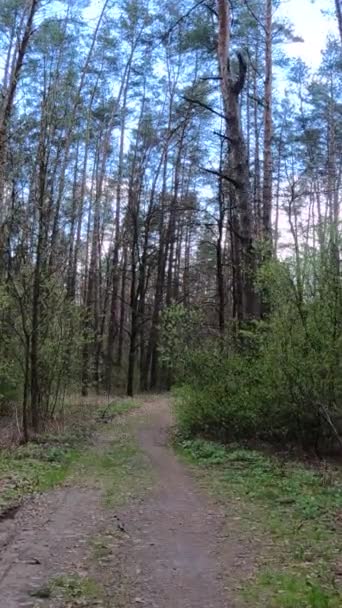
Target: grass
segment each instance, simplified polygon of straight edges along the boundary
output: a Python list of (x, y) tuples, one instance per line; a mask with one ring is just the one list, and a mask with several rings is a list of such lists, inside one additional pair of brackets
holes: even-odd
[(95, 449), (86, 451), (82, 456), (77, 466), (77, 475), (81, 474), (85, 477), (93, 479), (103, 489), (106, 506), (117, 506), (123, 504), (137, 494), (141, 494), (148, 484), (150, 477), (150, 468), (134, 440), (126, 419), (121, 419), (116, 424), (114, 437), (111, 428), (103, 438), (103, 443)]
[(91, 547), (92, 551), (92, 556), (95, 562), (101, 562), (106, 561), (112, 554), (112, 548), (113, 544), (114, 532), (107, 532), (106, 534), (98, 535), (92, 538), (90, 542)]
[(253, 536), (262, 548), (261, 553), (256, 560), (256, 570), (251, 580), (243, 584), (241, 593), (245, 602), (254, 608), (339, 608), (342, 604), (341, 582), (342, 568), (341, 558), (342, 552), (341, 522), (342, 506), (341, 471), (326, 467), (319, 471), (308, 468), (299, 463), (281, 461), (256, 451), (237, 448), (230, 448), (199, 439), (181, 442), (179, 447), (183, 456), (195, 466), (204, 485), (225, 504), (229, 503), (229, 515), (239, 515), (234, 518), (245, 535)]
[(0, 455), (0, 513), (15, 504), (19, 503), (25, 495), (45, 491), (63, 482), (70, 471), (73, 463), (79, 459), (81, 452), (75, 445), (67, 442), (61, 445), (39, 444), (31, 443), (16, 449), (2, 451)]
[(115, 425), (118, 431), (111, 443), (109, 438), (104, 447), (99, 449), (92, 447), (90, 439), (96, 429), (95, 421), (101, 422), (105, 415), (111, 419), (139, 407), (139, 403), (131, 399), (120, 399), (105, 405), (101, 402), (93, 404), (83, 404), (80, 400), (65, 407), (69, 416), (61, 428), (56, 425), (52, 432), (42, 434), (34, 441), (22, 446), (0, 450), (0, 515), (12, 507), (19, 504), (24, 496), (45, 491), (63, 483), (73, 473), (82, 471), (85, 477), (89, 476), (98, 477), (105, 487), (108, 501), (115, 502), (116, 498), (123, 497), (124, 492), (123, 485), (124, 477), (130, 474), (137, 480), (142, 469), (141, 459), (128, 432), (124, 433), (122, 425)]
[(90, 577), (77, 575), (74, 575), (57, 577), (48, 582), (48, 584), (31, 592), (31, 597), (39, 599), (55, 599), (67, 602), (67, 607), (72, 608), (77, 606), (90, 607), (104, 605), (104, 591), (98, 583)]
[(140, 407), (140, 403), (135, 400), (130, 398), (126, 398), (121, 400), (116, 400), (104, 406), (99, 409), (99, 417), (107, 419), (108, 418), (113, 418), (120, 415), (128, 413)]

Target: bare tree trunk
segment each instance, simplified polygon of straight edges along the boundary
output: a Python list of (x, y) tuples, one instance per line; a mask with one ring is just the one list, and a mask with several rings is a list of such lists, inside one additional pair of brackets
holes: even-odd
[[(38, 158), (39, 162), (38, 189), (37, 205), (38, 209), (38, 235), (35, 266), (34, 273), (32, 303), (32, 327), (31, 350), (30, 360), (31, 370), (31, 415), (32, 425), (35, 431), (38, 431), (41, 422), (40, 401), (41, 394), (39, 374), (40, 319), (41, 299), (41, 288), (44, 248), (46, 230), (45, 205), (47, 171), (45, 150), (43, 141), (41, 141)], [(41, 139), (43, 140), (45, 132), (41, 132)]]
[[(260, 48), (259, 33), (256, 34), (255, 55), (255, 65), (253, 65), (253, 116), (254, 144), (254, 169), (253, 192), (254, 205), (255, 225), (256, 237), (259, 238), (262, 232), (262, 212), (261, 179), (260, 143), (260, 127), (259, 112), (258, 89), (259, 63), (259, 56)], [(251, 137), (247, 137), (248, 142)]]
[(272, 8), (272, 0), (266, 0), (266, 14), (265, 33), (266, 37), (265, 60), (265, 69), (264, 120), (264, 162), (263, 185), (263, 226), (264, 238), (270, 242), (272, 238), (271, 222), (272, 210), (272, 184), (273, 170), (272, 147), (272, 134), (273, 130), (272, 125), (272, 23), (273, 19)]
[(114, 350), (115, 338), (118, 332), (118, 308), (119, 270), (118, 266), (119, 260), (119, 252), (121, 235), (120, 234), (120, 219), (121, 209), (122, 187), (125, 136), (126, 114), (126, 109), (129, 81), (130, 68), (128, 69), (127, 78), (124, 89), (121, 124), (119, 157), (116, 193), (115, 232), (111, 271), (112, 275), (112, 289), (110, 303), (109, 323), (106, 350), (106, 368), (105, 372), (106, 378), (106, 390), (110, 394), (112, 386), (114, 359)]
[(5, 170), (8, 129), (8, 123), (12, 112), (14, 101), (16, 91), (25, 56), (33, 30), (33, 26), (34, 18), (40, 5), (40, 0), (30, 0), (28, 8), (27, 19), (24, 28), (22, 36), (18, 43), (17, 49), (12, 71), (9, 77), (9, 83), (5, 90), (2, 91), (2, 100), (0, 104), (0, 226), (3, 220), (4, 206)]
[(136, 356), (136, 351), (138, 331), (138, 304), (136, 279), (137, 269), (137, 260), (138, 254), (137, 250), (138, 244), (138, 211), (137, 207), (138, 203), (136, 199), (137, 193), (132, 191), (131, 196), (131, 209), (130, 213), (132, 224), (132, 229), (133, 233), (132, 237), (131, 254), (131, 276), (130, 299), (131, 322), (130, 327), (130, 337), (128, 361), (127, 386), (127, 395), (132, 397), (134, 393), (134, 383)]
[(239, 320), (247, 320), (260, 315), (259, 306), (254, 284), (255, 280), (256, 262), (254, 247), (254, 232), (247, 151), (241, 124), (239, 101), (239, 97), (244, 87), (246, 74), (246, 64), (242, 55), (238, 53), (238, 76), (233, 75), (229, 58), (231, 17), (229, 0), (217, 0), (219, 26), (218, 39), (218, 56), (225, 116), (229, 141), (228, 174), (225, 178), (230, 182), (231, 198), (238, 212), (236, 225), (232, 227), (235, 239), (235, 249), (240, 248), (239, 268), (235, 267), (235, 273), (240, 272), (241, 276), (236, 285), (236, 291), (240, 291), (237, 312)]
[(74, 287), (76, 282), (76, 277), (74, 276), (73, 259), (75, 247), (75, 227), (77, 219), (77, 214), (79, 203), (77, 195), (78, 183), (79, 155), (80, 141), (77, 142), (76, 153), (73, 181), (72, 198), (71, 223), (70, 226), (70, 239), (68, 251), (67, 280), (67, 285), (66, 289), (67, 293), (67, 297), (69, 300), (73, 300), (75, 291)]
[(281, 175), (282, 154), (283, 148), (283, 129), (281, 129), (279, 136), (277, 160), (277, 167), (276, 171), (277, 175), (276, 187), (275, 198), (275, 213), (274, 230), (273, 249), (273, 253), (276, 258), (278, 254), (279, 232), (280, 201)]
[(338, 24), (340, 36), (341, 43), (342, 45), (342, 4), (341, 0), (335, 0), (336, 13)]
[(133, 396), (134, 388), (137, 344), (138, 333), (139, 309), (139, 299), (141, 295), (139, 292), (139, 284), (137, 275), (139, 259), (139, 241), (141, 232), (140, 221), (140, 205), (147, 152), (145, 148), (140, 156), (139, 144), (140, 142), (140, 132), (143, 121), (146, 98), (143, 96), (142, 101), (132, 164), (128, 198), (128, 215), (129, 223), (132, 233), (131, 256), (131, 278), (130, 301), (130, 318), (131, 316), (127, 382), (127, 396)]
[(95, 179), (94, 208), (94, 215), (92, 229), (91, 233), (91, 215), (89, 210), (87, 245), (87, 257), (88, 253), (90, 236), (91, 235), (89, 268), (85, 280), (85, 286), (84, 301), (85, 307), (84, 330), (84, 339), (82, 361), (82, 393), (85, 397), (88, 393), (91, 374), (89, 369), (90, 365), (92, 348), (96, 339), (96, 333), (98, 329), (97, 321), (98, 319), (96, 307), (97, 307), (97, 283), (98, 279), (97, 274), (98, 256), (99, 223), (100, 203), (100, 199), (102, 188), (99, 165), (100, 161), (99, 156), (100, 152), (97, 150), (97, 157), (94, 162), (94, 169), (93, 182)]
[(120, 314), (119, 325), (118, 338), (117, 361), (117, 366), (120, 368), (122, 365), (122, 361), (124, 341), (124, 327), (125, 323), (126, 299), (127, 270), (127, 260), (128, 256), (127, 245), (124, 245), (123, 258), (121, 274), (121, 280), (120, 303)]
[(145, 231), (143, 248), (140, 265), (139, 280), (139, 310), (140, 332), (140, 388), (144, 391), (148, 390), (149, 378), (149, 362), (150, 364), (149, 349), (145, 342), (145, 316), (146, 294), (148, 287), (148, 251), (150, 232), (152, 219), (155, 206), (155, 199), (157, 183), (162, 165), (164, 155), (162, 154), (158, 165), (156, 169), (152, 185), (146, 217), (145, 226)]
[(29, 439), (29, 423), (28, 416), (29, 394), (30, 370), (30, 338), (27, 333), (25, 336), (25, 356), (24, 379), (23, 395), (22, 410), (22, 416), (23, 434), (24, 442), (27, 443)]
[(189, 307), (190, 303), (190, 261), (191, 249), (192, 233), (191, 218), (186, 226), (185, 245), (184, 267), (183, 278), (183, 298), (185, 307)]
[[(217, 283), (218, 309), (218, 319), (220, 335), (224, 337), (225, 327), (225, 294), (224, 283), (223, 260), (223, 241), (225, 222), (225, 202), (223, 178), (219, 177), (219, 187), (218, 198), (219, 206), (218, 229), (218, 236), (216, 246), (216, 261)], [(220, 154), (220, 174), (223, 174), (224, 156), (224, 141), (222, 137), (221, 141)]]
[(156, 388), (158, 381), (158, 351), (159, 321), (163, 303), (163, 298), (165, 282), (167, 255), (167, 247), (164, 223), (165, 219), (165, 203), (167, 183), (168, 150), (166, 147), (164, 158), (163, 175), (162, 190), (160, 200), (159, 223), (158, 229), (159, 235), (159, 241), (157, 267), (157, 272), (151, 328), (147, 353), (147, 366), (150, 367), (150, 388)]
[[(88, 129), (86, 141), (82, 173), (79, 197), (79, 203), (77, 207), (77, 222), (75, 243), (72, 262), (70, 278), (69, 293), (70, 299), (75, 299), (76, 295), (77, 279), (77, 268), (81, 243), (81, 235), (84, 211), (84, 202), (85, 198), (87, 174), (88, 156), (89, 132)], [(86, 264), (85, 273), (85, 279), (84, 283), (86, 287), (87, 270), (87, 266)], [(89, 234), (90, 225), (88, 224), (87, 234)], [(88, 235), (87, 237), (87, 251), (88, 249)]]

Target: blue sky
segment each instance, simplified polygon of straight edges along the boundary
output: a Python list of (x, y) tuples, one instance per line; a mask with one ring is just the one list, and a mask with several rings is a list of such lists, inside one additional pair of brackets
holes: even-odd
[[(325, 45), (326, 40), (329, 33), (337, 34), (337, 26), (334, 11), (335, 11), (334, 0), (281, 0), (279, 11), (279, 15), (286, 17), (294, 24), (296, 34), (304, 39), (303, 43), (288, 44), (286, 49), (288, 53), (294, 57), (301, 57), (311, 68), (317, 68), (320, 62), (321, 52)], [(103, 0), (92, 0), (91, 5), (87, 11), (88, 17), (91, 18), (98, 14), (103, 4)], [(322, 14), (322, 11), (328, 11), (332, 13), (331, 17)]]
[[(285, 16), (294, 24), (296, 34), (300, 36), (304, 39), (304, 43), (287, 44), (287, 52), (294, 57), (301, 57), (311, 68), (317, 68), (320, 62), (321, 52), (325, 45), (329, 33), (333, 33), (337, 35), (337, 26), (334, 11), (334, 0), (309, 0), (282, 0), (279, 12), (280, 15)], [(332, 12), (332, 16), (323, 15), (322, 12), (328, 10)]]

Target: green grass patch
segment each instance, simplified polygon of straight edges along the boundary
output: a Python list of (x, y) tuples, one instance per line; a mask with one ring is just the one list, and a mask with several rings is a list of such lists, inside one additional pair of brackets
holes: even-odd
[(96, 606), (103, 606), (104, 596), (104, 591), (98, 583), (90, 577), (75, 575), (69, 576), (61, 576), (53, 579), (43, 586), (31, 592), (31, 597), (42, 599), (54, 599), (67, 601), (69, 607), (78, 606), (94, 606), (94, 601)]
[(341, 583), (341, 566), (342, 544), (341, 526), (342, 498), (341, 471), (329, 466), (316, 471), (297, 462), (280, 460), (262, 453), (237, 447), (230, 448), (200, 439), (180, 442), (179, 447), (183, 456), (195, 466), (205, 487), (224, 503), (229, 501), (229, 514), (238, 516), (237, 521), (243, 533), (255, 537), (262, 546), (265, 538), (265, 547), (258, 559), (257, 570), (254, 578), (243, 586), (243, 597), (252, 607), (275, 608), (337, 608), (342, 605)]
[(3, 450), (0, 454), (0, 512), (14, 504), (18, 503), (25, 495), (47, 490), (63, 482), (70, 470), (73, 463), (79, 459), (81, 452), (73, 443), (65, 442), (58, 445), (52, 445), (48, 443), (31, 443), (12, 450)]
[(129, 413), (129, 412), (139, 408), (140, 406), (139, 402), (130, 398), (126, 398), (121, 400), (116, 400), (102, 407), (99, 411), (99, 417), (104, 419), (111, 418), (124, 414)]
[(114, 536), (114, 532), (108, 533), (106, 534), (98, 535), (92, 538), (90, 542), (91, 547), (92, 551), (92, 556), (94, 560), (100, 562), (110, 557), (112, 553), (113, 541)]
[(77, 473), (94, 480), (104, 491), (106, 505), (110, 506), (123, 504), (127, 500), (142, 492), (149, 483), (151, 470), (146, 460), (139, 449), (126, 421), (121, 421), (115, 428), (114, 437), (111, 428), (100, 446), (86, 452), (82, 456), (77, 467)]
[(284, 572), (264, 571), (257, 578), (243, 593), (245, 600), (251, 605), (257, 606), (262, 605), (271, 608), (340, 608), (341, 604), (341, 596), (337, 590), (323, 581), (314, 579), (309, 576), (304, 577), (300, 574)]
[(128, 477), (132, 480), (133, 486), (140, 478), (140, 474), (144, 469), (142, 461), (130, 433), (123, 431), (124, 424), (116, 425), (114, 435), (112, 427), (108, 426), (109, 433), (116, 437), (106, 440), (100, 446), (95, 448), (90, 445), (89, 440), (95, 429), (95, 412), (97, 417), (110, 419), (138, 408), (140, 404), (132, 399), (122, 399), (96, 409), (82, 422), (76, 425), (74, 420), (72, 426), (63, 432), (54, 434), (46, 433), (38, 437), (36, 441), (19, 447), (0, 451), (0, 514), (12, 506), (18, 504), (25, 495), (45, 491), (64, 482), (65, 478), (76, 471), (78, 475), (81, 469), (85, 477), (98, 477), (106, 490), (107, 500), (114, 503), (117, 495), (119, 503), (129, 491), (124, 491), (125, 479), (129, 488)]

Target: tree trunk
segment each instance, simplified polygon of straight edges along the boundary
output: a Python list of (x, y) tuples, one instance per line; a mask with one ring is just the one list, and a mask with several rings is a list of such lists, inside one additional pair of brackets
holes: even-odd
[[(223, 177), (219, 177), (219, 190), (218, 194), (219, 204), (218, 231), (218, 237), (216, 245), (216, 261), (217, 283), (218, 309), (218, 321), (220, 334), (223, 338), (225, 330), (225, 294), (224, 283), (223, 260), (223, 239), (225, 223), (225, 203)], [(223, 174), (224, 154), (224, 141), (222, 137), (221, 141), (220, 156), (220, 174)]]
[(118, 332), (118, 298), (119, 280), (118, 271), (120, 240), (120, 222), (123, 172), (124, 153), (126, 114), (126, 107), (129, 81), (127, 80), (124, 93), (121, 124), (120, 143), (116, 195), (115, 228), (115, 233), (112, 262), (111, 270), (112, 276), (112, 287), (110, 303), (109, 325), (108, 330), (106, 354), (106, 389), (109, 395), (112, 388), (114, 360), (114, 350), (115, 338)]
[(8, 125), (11, 115), (16, 91), (25, 56), (33, 30), (33, 21), (39, 7), (40, 0), (30, 0), (28, 8), (28, 13), (26, 22), (21, 39), (19, 40), (12, 72), (9, 77), (8, 87), (2, 91), (2, 100), (0, 104), (0, 226), (3, 220), (4, 206), (5, 171), (8, 129)]
[(342, 1), (340, 0), (335, 0), (336, 13), (338, 24), (340, 37), (341, 43), (342, 45)]
[(241, 278), (236, 285), (236, 291), (240, 301), (237, 311), (239, 320), (247, 320), (259, 316), (259, 307), (255, 287), (256, 258), (254, 248), (254, 229), (253, 222), (247, 151), (241, 123), (239, 97), (244, 87), (247, 67), (244, 58), (238, 53), (238, 76), (233, 75), (229, 58), (231, 17), (230, 12), (230, 5), (228, 0), (217, 0), (219, 21), (218, 44), (218, 55), (221, 84), (228, 139), (229, 139), (228, 172), (226, 178), (230, 185), (231, 200), (236, 210), (237, 224), (233, 226), (236, 254), (239, 247), (239, 268), (235, 268), (236, 273), (240, 272)]
[(150, 389), (156, 388), (158, 381), (158, 349), (159, 323), (160, 313), (162, 309), (166, 270), (167, 252), (167, 246), (165, 236), (165, 229), (164, 225), (165, 217), (165, 203), (167, 183), (168, 149), (165, 150), (163, 173), (163, 182), (160, 200), (159, 221), (158, 229), (159, 235), (159, 241), (157, 267), (157, 273), (153, 307), (152, 320), (150, 334), (147, 353), (147, 365), (150, 369)]
[(263, 229), (264, 237), (271, 246), (272, 234), (271, 218), (272, 212), (272, 184), (273, 170), (272, 147), (272, 136), (273, 132), (272, 125), (272, 19), (272, 0), (266, 0), (266, 14), (265, 33), (266, 37), (265, 58), (265, 74), (264, 113), (264, 161), (263, 184)]
[(24, 379), (22, 411), (23, 438), (26, 444), (29, 440), (29, 424), (28, 415), (29, 393), (30, 371), (30, 339), (28, 333), (25, 336), (25, 356)]
[(118, 337), (117, 360), (117, 366), (120, 368), (122, 365), (122, 361), (124, 341), (124, 328), (125, 324), (126, 304), (126, 294), (127, 272), (127, 258), (128, 256), (127, 245), (124, 245), (123, 258), (121, 274), (120, 306), (120, 313), (119, 326)]
[(41, 420), (40, 403), (39, 361), (40, 314), (41, 302), (41, 285), (42, 275), (44, 242), (45, 242), (44, 234), (46, 230), (44, 213), (45, 205), (46, 173), (45, 155), (42, 147), (40, 153), (40, 163), (38, 191), (38, 211), (39, 215), (38, 228), (38, 236), (35, 267), (34, 274), (32, 304), (32, 319), (31, 358), (31, 417), (32, 425), (35, 431), (39, 430)]
[[(131, 320), (130, 329), (130, 339), (128, 361), (127, 388), (127, 395), (133, 398), (134, 390), (135, 363), (136, 361), (136, 346), (138, 330), (138, 311), (137, 309), (138, 305), (136, 289), (137, 253), (138, 238), (137, 215), (137, 210), (133, 208), (131, 213), (133, 222), (133, 234), (131, 252), (131, 276), (130, 299)], [(136, 202), (133, 202), (134, 206), (136, 206)]]

